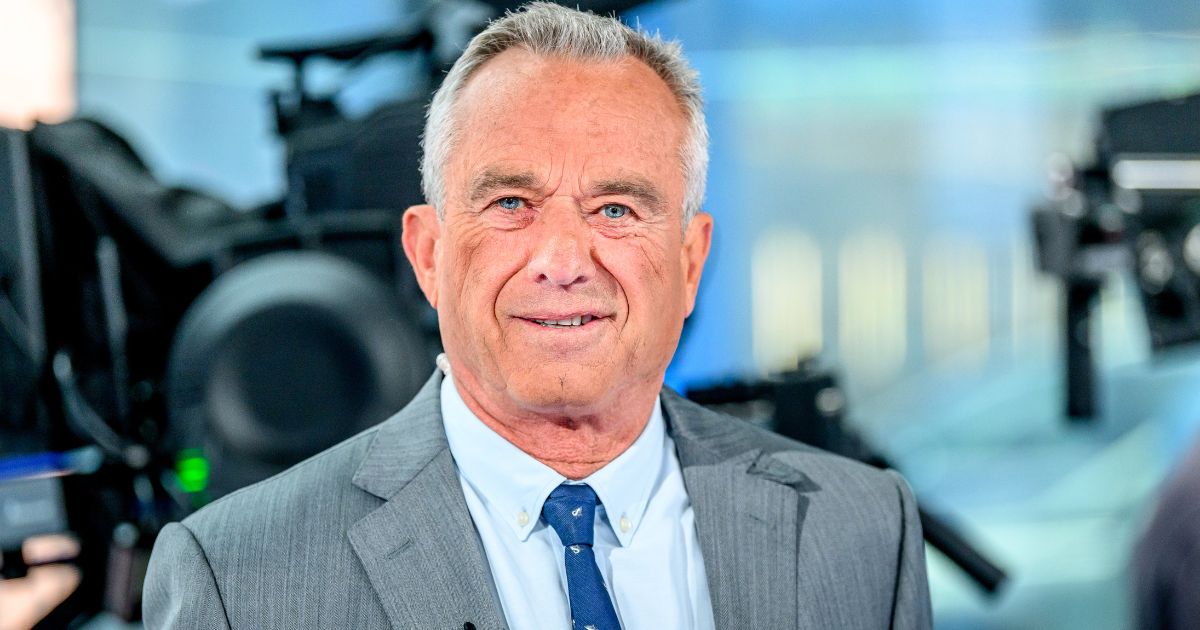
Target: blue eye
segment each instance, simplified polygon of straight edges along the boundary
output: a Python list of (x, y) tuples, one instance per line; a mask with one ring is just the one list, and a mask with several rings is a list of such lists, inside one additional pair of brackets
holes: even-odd
[(617, 204), (605, 204), (601, 210), (605, 217), (612, 219), (619, 219), (624, 217), (629, 212), (629, 208), (625, 206)]
[(519, 209), (523, 205), (523, 201), (519, 198), (515, 197), (505, 197), (497, 200), (497, 205), (503, 209), (511, 211)]

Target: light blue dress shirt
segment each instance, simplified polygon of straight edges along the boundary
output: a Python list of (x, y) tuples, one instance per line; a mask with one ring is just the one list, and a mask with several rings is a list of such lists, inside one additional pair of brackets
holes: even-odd
[[(714, 627), (710, 598), (692, 510), (672, 440), (667, 434), (660, 403), (657, 399), (649, 423), (636, 441), (617, 458), (582, 481), (593, 488), (603, 504), (596, 512), (594, 552), (617, 613), (625, 629), (659, 628), (709, 630)], [(571, 627), (562, 544), (552, 529), (540, 517), (543, 503), (552, 490), (567, 479), (525, 453), (486, 426), (467, 408), (448, 373), (441, 386), (441, 407), (446, 433), (470, 513), (479, 533), (510, 630), (544, 630)]]

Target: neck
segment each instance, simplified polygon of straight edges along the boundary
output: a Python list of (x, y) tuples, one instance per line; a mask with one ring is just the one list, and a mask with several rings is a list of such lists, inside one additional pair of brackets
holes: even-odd
[(609, 398), (620, 403), (605, 408), (576, 411), (566, 409), (537, 411), (512, 409), (509, 405), (497, 404), (492, 397), (486, 396), (471, 378), (455, 372), (453, 384), (466, 405), (481, 422), (527, 454), (569, 479), (578, 480), (588, 477), (615, 459), (637, 440), (648, 423), (659, 389), (639, 388), (646, 391), (626, 392)]

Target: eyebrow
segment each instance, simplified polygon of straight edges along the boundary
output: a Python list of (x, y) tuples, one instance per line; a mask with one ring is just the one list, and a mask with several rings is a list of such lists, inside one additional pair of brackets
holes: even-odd
[[(483, 200), (497, 190), (512, 189), (536, 191), (543, 181), (530, 171), (512, 172), (489, 168), (474, 177), (468, 189), (468, 199), (474, 204)], [(640, 177), (604, 179), (595, 182), (587, 189), (587, 196), (592, 197), (611, 195), (620, 195), (633, 197), (650, 209), (656, 212), (661, 212), (664, 206), (661, 193), (651, 181)]]
[(607, 195), (621, 195), (633, 197), (649, 208), (657, 212), (663, 209), (662, 197), (657, 186), (648, 180), (641, 178), (636, 177), (625, 179), (613, 179), (599, 180), (589, 187), (588, 195), (592, 197)]
[(517, 172), (509, 172), (492, 169), (486, 169), (473, 178), (468, 190), (468, 199), (473, 203), (479, 202), (496, 190), (501, 189), (513, 189), (536, 190), (539, 185), (539, 178), (529, 171)]

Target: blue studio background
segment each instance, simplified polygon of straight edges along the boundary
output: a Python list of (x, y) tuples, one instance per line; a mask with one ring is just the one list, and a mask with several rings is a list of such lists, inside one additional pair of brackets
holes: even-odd
[[(1154, 491), (1200, 423), (1200, 371), (1194, 352), (1151, 358), (1139, 305), (1128, 279), (1115, 278), (1103, 290), (1097, 326), (1103, 414), (1093, 425), (1069, 427), (1062, 418), (1057, 285), (1034, 270), (1029, 209), (1044, 196), (1048, 158), (1055, 153), (1086, 161), (1099, 107), (1184, 94), (1200, 88), (1200, 3), (1192, 1), (1018, 0), (1003, 2), (910, 1), (673, 0), (649, 3), (629, 14), (645, 28), (681, 40), (705, 85), (712, 142), (707, 207), (716, 218), (716, 241), (696, 314), (667, 380), (677, 388), (780, 370), (811, 354), (841, 372), (855, 423), (900, 464), (922, 501), (958, 524), (1013, 576), (1011, 585), (994, 600), (983, 596), (941, 557), (929, 552), (937, 627), (1122, 628), (1129, 623), (1127, 568), (1130, 546), (1147, 517)], [(366, 34), (398, 23), (412, 8), (404, 0), (259, 0), (90, 0), (77, 4), (77, 112), (106, 120), (131, 139), (165, 181), (198, 187), (245, 207), (280, 196), (284, 187), (282, 146), (273, 133), (267, 93), (289, 81), (287, 69), (256, 60), (257, 45)], [(313, 85), (330, 90), (346, 86), (342, 103), (353, 112), (421, 91), (416, 64), (398, 58), (373, 62), (352, 74), (332, 66), (314, 68)]]

